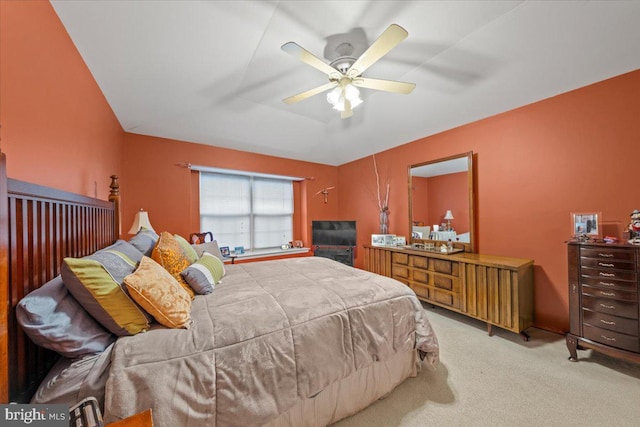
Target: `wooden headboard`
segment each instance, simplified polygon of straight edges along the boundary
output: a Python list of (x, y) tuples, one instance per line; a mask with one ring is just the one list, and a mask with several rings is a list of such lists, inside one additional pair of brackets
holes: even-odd
[(15, 307), (22, 297), (58, 275), (64, 257), (83, 257), (111, 244), (118, 239), (120, 228), (120, 198), (117, 177), (112, 175), (111, 191), (109, 202), (7, 178), (5, 154), (0, 152), (0, 320), (0, 403), (15, 402), (28, 402), (43, 378), (59, 357), (56, 353), (35, 345), (24, 333), (16, 322)]

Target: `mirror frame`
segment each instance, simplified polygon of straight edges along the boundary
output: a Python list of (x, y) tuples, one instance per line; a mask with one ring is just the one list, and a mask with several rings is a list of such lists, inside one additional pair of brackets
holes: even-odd
[[(446, 161), (463, 158), (467, 158), (467, 173), (468, 189), (469, 211), (469, 225), (470, 243), (460, 242), (454, 243), (454, 247), (464, 249), (464, 252), (475, 253), (475, 228), (474, 191), (475, 193), (474, 174), (475, 176), (473, 157), (473, 151), (468, 152), (420, 163), (413, 164), (408, 167), (409, 217), (409, 237), (412, 236), (413, 224), (413, 195), (412, 176), (411, 172), (413, 168), (420, 167)], [(427, 239), (415, 239), (411, 237), (409, 239), (410, 244), (416, 243), (433, 242), (443, 242)]]

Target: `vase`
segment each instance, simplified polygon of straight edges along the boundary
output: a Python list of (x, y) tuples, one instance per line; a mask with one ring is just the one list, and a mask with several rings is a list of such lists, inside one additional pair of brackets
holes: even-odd
[(388, 234), (388, 210), (381, 210), (380, 213), (379, 218), (380, 222), (379, 227), (380, 234)]

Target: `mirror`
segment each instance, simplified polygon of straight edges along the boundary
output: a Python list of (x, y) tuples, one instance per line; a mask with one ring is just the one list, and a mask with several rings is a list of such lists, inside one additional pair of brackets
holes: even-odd
[(410, 243), (435, 243), (436, 248), (451, 239), (454, 247), (469, 252), (474, 252), (474, 210), (473, 151), (440, 159), (409, 166), (409, 216), (411, 235)]

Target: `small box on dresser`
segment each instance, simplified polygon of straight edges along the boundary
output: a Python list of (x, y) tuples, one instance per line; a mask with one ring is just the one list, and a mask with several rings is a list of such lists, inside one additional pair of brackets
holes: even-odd
[(639, 247), (626, 244), (612, 244), (569, 241), (568, 246), (569, 312), (569, 323), (570, 329), (567, 335), (567, 345), (570, 355), (569, 360), (578, 361), (577, 349), (591, 349), (615, 357), (630, 361), (640, 362), (640, 268)]

